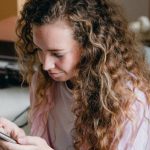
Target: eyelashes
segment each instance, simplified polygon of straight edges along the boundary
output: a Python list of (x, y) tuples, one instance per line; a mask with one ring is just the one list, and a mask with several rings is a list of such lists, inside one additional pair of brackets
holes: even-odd
[(65, 55), (54, 53), (52, 54), (52, 55), (58, 58), (61, 58)]
[[(50, 55), (55, 57), (57, 58), (61, 58), (65, 55), (57, 53), (48, 51), (49, 54), (50, 52)], [(46, 53), (44, 55), (44, 53), (41, 49), (37, 48), (35, 48), (34, 52), (35, 50), (38, 54), (39, 55), (43, 57)]]

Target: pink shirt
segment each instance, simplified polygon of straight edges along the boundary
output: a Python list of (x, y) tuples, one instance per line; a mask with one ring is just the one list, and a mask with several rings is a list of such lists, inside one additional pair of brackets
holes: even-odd
[[(150, 144), (149, 140), (150, 132), (150, 109), (146, 99), (145, 94), (141, 91), (138, 89), (136, 87), (134, 91), (136, 96), (136, 100), (134, 103), (132, 107), (135, 113), (134, 124), (129, 120), (128, 119), (125, 123), (124, 121), (125, 127), (125, 129), (122, 138), (121, 138), (118, 146), (118, 150), (150, 150)], [(55, 97), (51, 94), (55, 92), (55, 85), (53, 85), (52, 88), (47, 90), (46, 99), (47, 97), (48, 101), (49, 104), (41, 106), (40, 111), (39, 109), (35, 116), (34, 114), (33, 121), (31, 127), (31, 135), (34, 135), (39, 136), (45, 139), (49, 145), (53, 147), (51, 141), (49, 131), (48, 123), (44, 124), (43, 115), (45, 112), (49, 112), (51, 108), (49, 107), (52, 106), (52, 101), (55, 101)], [(34, 95), (35, 91), (37, 77), (37, 74), (35, 74), (31, 85), (30, 92), (31, 104), (31, 108), (34, 104), (34, 100), (35, 102), (36, 100)], [(57, 86), (59, 85), (58, 83)]]

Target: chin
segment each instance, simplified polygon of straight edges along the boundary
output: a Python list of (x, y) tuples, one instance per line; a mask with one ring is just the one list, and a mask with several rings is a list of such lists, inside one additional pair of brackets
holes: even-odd
[(53, 78), (53, 80), (61, 82), (64, 82), (68, 80), (68, 78)]
[(50, 76), (54, 81), (63, 82), (64, 82), (71, 79), (71, 76), (67, 75), (63, 74), (65, 75), (55, 76), (50, 75), (52, 76)]

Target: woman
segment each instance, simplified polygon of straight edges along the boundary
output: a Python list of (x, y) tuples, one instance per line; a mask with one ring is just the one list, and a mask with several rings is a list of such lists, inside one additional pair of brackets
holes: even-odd
[(22, 150), (30, 149), (51, 150), (52, 148), (58, 150), (74, 149), (87, 150), (129, 150), (133, 149), (140, 150), (150, 149), (148, 141), (149, 131), (149, 102), (149, 71), (144, 59), (141, 48), (136, 41), (133, 33), (128, 29), (128, 25), (121, 12), (120, 7), (108, 0), (28, 0), (25, 4), (18, 21), (17, 32), (18, 38), (17, 45), (17, 51), (21, 68), (21, 72), (24, 78), (30, 84), (31, 106), (30, 114), (31, 130), (31, 136), (22, 136), (18, 127), (13, 128), (11, 123), (7, 120), (3, 119), (0, 123), (3, 127), (8, 126), (9, 132), (7, 132), (17, 140), (20, 145), (16, 145), (0, 141), (0, 145), (5, 149)]

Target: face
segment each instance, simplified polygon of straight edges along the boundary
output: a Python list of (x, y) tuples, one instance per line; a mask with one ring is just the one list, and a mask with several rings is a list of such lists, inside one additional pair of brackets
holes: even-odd
[(42, 64), (43, 64), (43, 69), (48, 72), (49, 76), (56, 81), (65, 81), (69, 80), (74, 76), (75, 70), (80, 58), (80, 51), (78, 43), (73, 39), (73, 34), (71, 29), (68, 25), (63, 22), (57, 21), (59, 22), (57, 22), (53, 24), (47, 24), (40, 26), (33, 25), (33, 41), (36, 46), (37, 46), (39, 59)]

